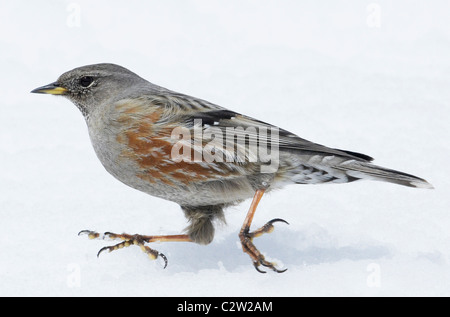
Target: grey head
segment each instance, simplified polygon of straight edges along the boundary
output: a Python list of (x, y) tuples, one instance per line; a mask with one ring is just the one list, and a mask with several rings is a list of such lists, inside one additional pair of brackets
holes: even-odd
[(34, 89), (31, 93), (41, 93), (64, 96), (74, 103), (80, 110), (87, 120), (91, 111), (100, 104), (110, 101), (119, 100), (125, 96), (133, 97), (139, 90), (141, 94), (153, 86), (148, 82), (134, 73), (123, 67), (115, 64), (102, 63), (84, 66), (66, 72), (59, 77), (56, 82)]

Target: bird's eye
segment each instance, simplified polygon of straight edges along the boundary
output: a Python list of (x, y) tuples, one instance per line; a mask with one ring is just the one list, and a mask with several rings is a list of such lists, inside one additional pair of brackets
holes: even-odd
[(86, 88), (87, 87), (91, 85), (94, 80), (94, 78), (90, 76), (84, 76), (80, 78), (79, 82), (81, 86)]

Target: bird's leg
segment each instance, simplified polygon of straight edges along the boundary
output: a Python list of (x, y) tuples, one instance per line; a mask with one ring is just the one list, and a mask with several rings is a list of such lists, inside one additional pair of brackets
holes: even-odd
[(265, 233), (269, 233), (273, 231), (274, 228), (273, 223), (278, 222), (283, 222), (288, 224), (285, 220), (281, 219), (274, 219), (270, 221), (260, 228), (250, 233), (250, 227), (257, 207), (266, 189), (258, 189), (255, 194), (249, 210), (245, 219), (242, 227), (240, 231), (239, 236), (242, 246), (244, 252), (248, 254), (252, 260), (256, 270), (261, 273), (267, 273), (259, 268), (260, 265), (265, 266), (269, 268), (278, 273), (284, 272), (288, 269), (278, 270), (273, 263), (266, 261), (264, 257), (261, 253), (256, 247), (253, 243), (253, 238), (258, 237)]
[(94, 231), (87, 230), (83, 230), (77, 235), (87, 235), (91, 239), (101, 239), (122, 240), (122, 242), (112, 246), (102, 247), (104, 248), (100, 249), (97, 255), (98, 256), (104, 251), (109, 251), (109, 252), (133, 245), (139, 246), (143, 252), (147, 254), (149, 258), (153, 260), (159, 257), (163, 258), (165, 264), (164, 269), (167, 265), (168, 261), (165, 255), (145, 245), (145, 243), (158, 242), (192, 242), (191, 238), (187, 235), (183, 234), (177, 235), (167, 235), (151, 236), (135, 234), (133, 235), (122, 233), (124, 234), (118, 234), (110, 232), (106, 232), (102, 234), (100, 234)]

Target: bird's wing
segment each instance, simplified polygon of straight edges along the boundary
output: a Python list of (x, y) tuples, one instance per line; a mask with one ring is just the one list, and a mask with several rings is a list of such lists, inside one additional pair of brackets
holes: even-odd
[(224, 109), (212, 109), (212, 110), (193, 113), (185, 116), (182, 120), (190, 127), (201, 125), (204, 133), (213, 133), (221, 129), (223, 138), (228, 142), (232, 142), (240, 139), (245, 141), (246, 147), (253, 140), (259, 146), (264, 146), (281, 151), (287, 151), (302, 152), (302, 154), (322, 155), (326, 156), (331, 155), (335, 155), (361, 161), (371, 161), (374, 159), (369, 156), (359, 153), (331, 148), (305, 140), (290, 132), (272, 125), (238, 113), (236, 112)]
[[(296, 152), (302, 154), (329, 156), (338, 156), (359, 161), (369, 162), (373, 160), (370, 156), (354, 152), (331, 148), (305, 140), (290, 132), (270, 124), (221, 107), (203, 100), (173, 92), (163, 94), (165, 95), (152, 96), (152, 103), (161, 106), (164, 111), (159, 120), (173, 127), (179, 126), (188, 130), (191, 138), (184, 141), (193, 147), (194, 152), (212, 153), (216, 158), (222, 156), (237, 163), (258, 162), (261, 146), (265, 146), (268, 152), (274, 150), (282, 152)], [(194, 139), (199, 136), (203, 138), (200, 143)]]

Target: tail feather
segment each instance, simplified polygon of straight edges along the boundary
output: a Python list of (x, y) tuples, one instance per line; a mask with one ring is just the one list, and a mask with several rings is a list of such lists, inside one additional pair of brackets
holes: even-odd
[(360, 179), (370, 179), (389, 182), (405, 186), (419, 188), (426, 188), (433, 189), (434, 187), (424, 179), (417, 177), (413, 175), (398, 171), (382, 167), (369, 163), (358, 161), (352, 160), (341, 163), (339, 166), (335, 166), (334, 168), (344, 171), (348, 176), (354, 177)]

